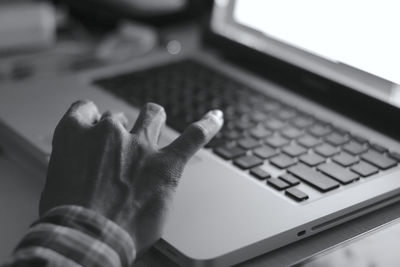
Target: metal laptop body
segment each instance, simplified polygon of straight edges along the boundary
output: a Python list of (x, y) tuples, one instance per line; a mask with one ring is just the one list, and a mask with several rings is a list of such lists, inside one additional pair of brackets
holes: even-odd
[[(242, 262), (314, 234), (391, 203), (400, 200), (400, 171), (398, 167), (382, 172), (376, 177), (355, 183), (324, 194), (310, 188), (305, 189), (313, 198), (303, 203), (298, 203), (287, 198), (281, 193), (259, 181), (218, 157), (208, 150), (201, 150), (189, 163), (177, 189), (173, 207), (162, 240), (156, 244), (157, 248), (174, 261), (184, 266), (227, 266)], [(102, 110), (123, 111), (133, 123), (138, 114), (138, 110), (94, 85), (92, 81), (117, 74), (139, 70), (181, 59), (178, 57), (160, 53), (123, 66), (106, 68), (64, 77), (42, 79), (16, 84), (2, 84), (0, 92), (0, 115), (2, 138), (9, 141), (5, 145), (12, 149), (14, 144), (36, 158), (45, 166), (50, 152), (52, 131), (70, 103), (78, 99), (92, 99)], [(400, 151), (400, 142), (349, 118), (257, 76), (220, 58), (217, 54), (205, 51), (197, 51), (183, 57), (189, 57), (240, 81), (257, 90), (280, 99), (311, 114), (317, 114), (320, 118), (333, 123), (354, 133), (364, 136), (396, 151)], [(167, 128), (161, 141), (165, 144), (176, 138), (177, 134), (173, 129)], [(278, 169), (270, 168), (270, 172), (278, 172)]]

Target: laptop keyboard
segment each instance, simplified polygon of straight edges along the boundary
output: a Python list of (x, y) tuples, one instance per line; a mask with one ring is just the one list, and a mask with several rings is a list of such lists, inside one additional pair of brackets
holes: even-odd
[[(141, 71), (123, 74), (95, 81), (96, 85), (121, 98), (133, 106), (139, 107), (148, 102), (158, 103), (164, 107), (168, 115), (167, 125), (181, 133), (191, 122), (200, 119), (208, 110), (220, 108), (224, 113), (225, 124), (219, 134), (206, 145), (208, 149), (224, 160), (285, 195), (299, 202), (310, 198), (298, 185), (304, 184), (325, 193), (369, 177), (397, 166), (400, 155), (363, 137), (354, 135), (348, 131), (300, 110), (281, 101), (252, 89), (247, 86), (194, 61), (187, 60)], [(275, 177), (264, 166), (272, 166), (280, 170), (281, 174)]]

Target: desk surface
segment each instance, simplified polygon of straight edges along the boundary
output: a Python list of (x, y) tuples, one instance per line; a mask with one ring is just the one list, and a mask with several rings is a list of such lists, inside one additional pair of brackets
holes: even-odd
[[(6, 259), (19, 240), (24, 234), (30, 225), (37, 217), (38, 204), (44, 181), (44, 173), (36, 170), (32, 170), (24, 160), (2, 153), (0, 156), (0, 202), (1, 218), (0, 237), (0, 259)], [(239, 265), (244, 267), (267, 266), (271, 266), (278, 267), (291, 265), (301, 260), (347, 240), (355, 236), (360, 235), (369, 230), (393, 220), (399, 217), (400, 211), (400, 203), (396, 203), (392, 205), (349, 222), (317, 235), (269, 253)], [(175, 265), (158, 252), (154, 250), (150, 250), (143, 258), (140, 262), (136, 263), (134, 267), (157, 266), (171, 267)]]

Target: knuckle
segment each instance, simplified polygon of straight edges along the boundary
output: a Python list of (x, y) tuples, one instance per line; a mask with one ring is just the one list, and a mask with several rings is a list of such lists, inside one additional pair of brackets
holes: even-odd
[(59, 126), (63, 128), (63, 127), (80, 126), (81, 126), (80, 120), (76, 114), (74, 114), (68, 113), (70, 114), (66, 114), (61, 120), (59, 124)]
[(77, 101), (76, 101), (72, 104), (70, 109), (73, 110), (75, 110), (83, 106), (88, 105), (94, 105), (94, 103), (90, 100), (79, 100)]
[(111, 131), (119, 131), (120, 129), (119, 121), (115, 115), (109, 115), (111, 116), (107, 116), (101, 119), (99, 123), (97, 124), (99, 128), (106, 129), (104, 130)]
[(72, 136), (80, 133), (84, 130), (83, 126), (75, 116), (67, 115), (63, 117), (55, 128), (52, 143), (54, 147), (56, 140), (63, 140), (67, 137), (71, 137)]

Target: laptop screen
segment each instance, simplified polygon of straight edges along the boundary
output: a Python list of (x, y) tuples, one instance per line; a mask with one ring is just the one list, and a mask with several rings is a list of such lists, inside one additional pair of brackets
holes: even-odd
[(343, 0), (329, 1), (305, 0), (301, 1), (291, 0), (218, 0), (216, 4), (213, 23), (213, 29), (226, 37), (257, 50), (274, 56), (288, 62), (338, 82), (389, 103), (400, 106), (400, 36), (397, 29), (400, 24), (400, 17), (398, 13), (400, 2), (395, 0), (355, 0), (347, 1)]

